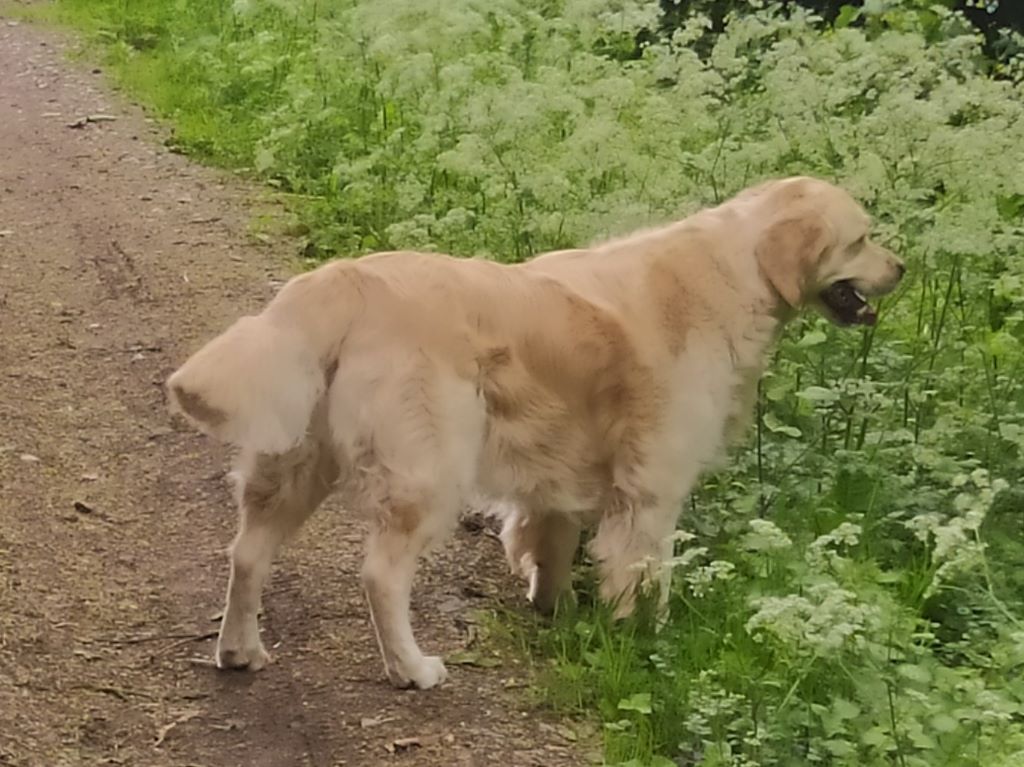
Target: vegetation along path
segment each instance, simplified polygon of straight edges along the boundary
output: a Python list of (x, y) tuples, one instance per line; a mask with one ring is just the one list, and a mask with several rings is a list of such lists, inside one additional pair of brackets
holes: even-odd
[[(454, 664), (450, 683), (427, 694), (391, 690), (383, 675), (357, 580), (361, 529), (335, 507), (325, 508), (279, 562), (266, 596), (265, 632), (278, 661), (260, 674), (223, 674), (208, 664), (227, 571), (224, 553), (236, 521), (224, 473), (228, 457), (168, 419), (161, 383), (194, 344), (267, 299), (288, 268), (274, 249), (246, 235), (251, 209), (238, 185), (161, 148), (156, 127), (106, 92), (100, 72), (73, 68), (62, 59), (58, 38), (0, 18), (0, 704), (0, 764), (30, 767), (115, 764), (289, 767), (293, 765), (558, 765), (578, 763), (564, 728), (518, 706), (522, 668), (481, 668)], [(464, 531), (423, 570), (414, 604), (426, 648), (452, 651), (474, 641), (473, 611), (509, 591), (497, 542), (483, 532)]]

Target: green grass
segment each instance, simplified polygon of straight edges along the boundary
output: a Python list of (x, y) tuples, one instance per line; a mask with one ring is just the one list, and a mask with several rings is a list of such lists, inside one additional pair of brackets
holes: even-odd
[[(678, 544), (669, 622), (659, 633), (642, 617), (615, 626), (594, 600), (584, 567), (580, 603), (550, 623), (508, 619), (519, 645), (536, 660), (545, 704), (601, 721), (608, 764), (1016, 767), (1024, 762), (1024, 581), (1019, 571), (1024, 548), (1024, 253), (1024, 62), (1011, 56), (993, 68), (963, 19), (903, 2), (850, 26), (829, 29), (798, 9), (787, 15), (772, 7), (732, 18), (722, 33), (711, 33), (698, 17), (665, 31), (653, 3), (594, 4), (539, 0), (357, 2), (353, 0), (118, 0), (64, 0), (40, 13), (79, 29), (123, 89), (172, 124), (175, 144), (195, 157), (260, 178), (288, 200), (306, 233), (302, 251), (313, 259), (408, 246), (513, 260), (678, 216), (768, 176), (808, 172), (844, 183), (868, 205), (883, 237), (911, 267), (900, 293), (885, 302), (878, 328), (844, 333), (811, 316), (794, 323), (761, 386), (755, 432), (727, 470), (705, 481), (681, 522), (696, 538)], [(660, 30), (641, 53), (633, 43), (639, 27)]]

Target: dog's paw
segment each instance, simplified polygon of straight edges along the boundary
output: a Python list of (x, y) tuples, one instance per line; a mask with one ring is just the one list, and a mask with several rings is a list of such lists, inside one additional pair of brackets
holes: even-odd
[(447, 670), (441, 658), (434, 656), (423, 656), (416, 663), (388, 669), (387, 671), (390, 682), (396, 687), (403, 689), (413, 687), (423, 690), (429, 689), (442, 683), (447, 677)]
[(231, 647), (219, 642), (216, 652), (216, 664), (219, 669), (226, 670), (242, 670), (257, 671), (264, 668), (272, 659), (260, 643), (252, 647)]

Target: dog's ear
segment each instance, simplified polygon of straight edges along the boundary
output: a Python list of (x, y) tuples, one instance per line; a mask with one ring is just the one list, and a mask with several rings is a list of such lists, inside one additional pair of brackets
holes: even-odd
[(816, 213), (784, 219), (771, 224), (762, 235), (756, 247), (756, 256), (760, 266), (769, 281), (785, 302), (795, 309), (800, 308), (804, 302), (807, 288), (822, 255), (832, 242), (831, 229), (824, 218)]

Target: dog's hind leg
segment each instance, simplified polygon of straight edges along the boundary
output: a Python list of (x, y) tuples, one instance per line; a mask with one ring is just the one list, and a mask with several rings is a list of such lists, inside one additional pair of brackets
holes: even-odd
[(419, 555), (453, 525), (457, 519), (458, 505), (434, 501), (402, 502), (392, 499), (390, 505), (379, 517), (367, 541), (366, 555), (362, 571), (362, 580), (369, 604), (371, 617), (388, 677), (393, 685), (404, 688), (412, 686), (427, 690), (445, 680), (447, 672), (440, 657), (425, 656), (420, 650), (412, 632), (409, 613), (411, 591)]
[(231, 572), (227, 592), (227, 599), (216, 651), (217, 666), (222, 668), (259, 670), (270, 660), (259, 638), (257, 617), (260, 609), (262, 589), (270, 570), (272, 560), (281, 543), (298, 529), (331, 491), (339, 470), (333, 449), (322, 441), (311, 438), (286, 453), (245, 455), (237, 472), (237, 492), (240, 514), (239, 531), (230, 549)]
[(371, 358), (367, 368), (342, 364), (334, 386), (346, 394), (331, 401), (331, 432), (352, 458), (351, 481), (345, 482), (346, 503), (371, 521), (361, 577), (387, 676), (394, 686), (426, 689), (440, 684), (447, 674), (440, 658), (424, 656), (414, 638), (409, 615), (412, 586), (419, 556), (454, 529), (463, 503), (474, 487), (487, 414), (472, 380), (456, 378), (440, 368), (420, 349), (405, 355), (395, 352)]

